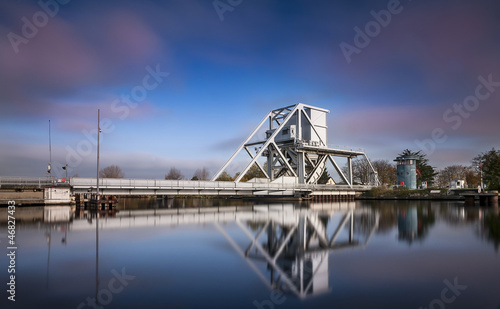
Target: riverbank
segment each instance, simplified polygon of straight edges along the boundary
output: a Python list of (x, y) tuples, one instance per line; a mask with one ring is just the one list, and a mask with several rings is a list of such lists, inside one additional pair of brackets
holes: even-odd
[(469, 194), (477, 193), (477, 189), (409, 189), (403, 188), (393, 189), (381, 187), (376, 187), (357, 196), (356, 199), (369, 200), (464, 200), (464, 195)]
[(17, 206), (37, 206), (74, 204), (74, 200), (70, 197), (70, 191), (69, 187), (59, 187), (55, 188), (35, 189), (24, 190), (16, 189), (0, 189), (0, 207), (9, 205), (9, 202), (14, 201)]

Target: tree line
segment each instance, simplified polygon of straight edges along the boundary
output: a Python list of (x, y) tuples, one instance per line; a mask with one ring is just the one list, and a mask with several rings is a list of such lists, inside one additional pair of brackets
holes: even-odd
[[(418, 171), (417, 176), (417, 185), (421, 186), (423, 182), (427, 182), (428, 186), (447, 187), (450, 182), (456, 179), (463, 180), (471, 187), (477, 187), (481, 182), (481, 175), (483, 182), (489, 190), (496, 190), (500, 189), (500, 151), (493, 148), (491, 150), (477, 155), (472, 159), (470, 166), (458, 165), (451, 165), (439, 170), (431, 166), (427, 157), (422, 151), (414, 151), (407, 149), (403, 150), (398, 156), (417, 156), (418, 158), (416, 165)], [(387, 186), (395, 185), (397, 180), (396, 164), (385, 160), (376, 160), (371, 163), (374, 168), (377, 172), (380, 183)], [(371, 169), (367, 160), (364, 157), (352, 160), (353, 180), (358, 183), (368, 183), (371, 173)], [(118, 165), (112, 165), (99, 170), (99, 177), (104, 178), (124, 178), (125, 174)], [(266, 177), (255, 163), (242, 178), (241, 181), (245, 182), (255, 178), (261, 178)], [(190, 180), (196, 180), (205, 181), (210, 179), (210, 171), (205, 167), (196, 170)], [(164, 178), (171, 180), (181, 180), (186, 178), (179, 169), (172, 166)], [(232, 176), (225, 171), (215, 180), (220, 181), (233, 181), (239, 176), (239, 172)], [(322, 184), (326, 183), (331, 178), (326, 168), (318, 182)], [(347, 167), (345, 166), (342, 171), (347, 175)]]
[[(428, 186), (447, 187), (451, 181), (458, 180), (464, 180), (469, 187), (476, 187), (481, 184), (481, 173), (484, 185), (490, 190), (496, 190), (500, 189), (500, 150), (496, 150), (493, 147), (492, 150), (479, 154), (472, 158), (469, 166), (454, 164), (439, 170), (429, 164), (427, 156), (421, 151), (414, 151), (407, 149), (403, 150), (398, 156), (417, 156), (418, 158), (416, 165), (418, 171), (417, 176), (417, 185), (421, 186), (423, 182), (427, 182)], [(390, 185), (396, 184), (397, 175), (396, 171), (397, 169), (396, 164), (391, 163), (387, 160), (379, 160), (372, 162), (373, 167), (378, 173), (379, 180), (381, 184)], [(369, 163), (363, 158), (352, 160), (353, 178), (360, 183), (367, 183), (370, 172)]]

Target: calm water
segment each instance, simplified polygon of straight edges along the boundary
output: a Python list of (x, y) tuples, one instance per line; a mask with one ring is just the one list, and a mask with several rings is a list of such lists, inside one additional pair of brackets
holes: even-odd
[[(23, 219), (17, 222), (16, 289), (16, 303), (8, 301), (6, 292), (8, 257), (4, 253), (0, 259), (0, 270), (3, 286), (0, 303), (2, 308), (307, 308), (500, 308), (500, 257), (497, 249), (500, 239), (500, 220), (498, 211), (491, 209), (464, 209), (463, 204), (455, 202), (401, 201), (374, 202), (366, 201), (312, 204), (314, 210), (305, 209), (291, 203), (255, 205), (251, 202), (206, 200), (157, 201), (145, 199), (121, 201), (118, 216), (99, 219), (98, 256), (96, 252), (96, 220), (72, 212), (69, 207), (17, 209), (16, 216)], [(246, 206), (235, 211), (171, 214), (166, 212), (175, 207), (191, 210), (195, 207), (224, 206)], [(1, 245), (6, 252), (7, 242), (6, 209), (0, 209)], [(100, 304), (95, 304), (96, 294)]]

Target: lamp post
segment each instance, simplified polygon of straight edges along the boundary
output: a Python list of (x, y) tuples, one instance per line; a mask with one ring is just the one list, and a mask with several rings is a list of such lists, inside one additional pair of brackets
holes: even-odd
[(480, 169), (481, 185), (481, 190), (483, 190), (483, 179), (482, 166), (482, 162), (481, 162), (479, 167)]

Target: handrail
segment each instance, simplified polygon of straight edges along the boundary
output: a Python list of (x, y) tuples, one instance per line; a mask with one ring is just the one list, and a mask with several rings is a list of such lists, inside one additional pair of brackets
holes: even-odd
[(25, 186), (37, 186), (39, 187), (49, 185), (53, 186), (60, 184), (68, 184), (69, 182), (68, 180), (64, 181), (62, 178), (52, 177), (34, 177), (12, 176), (0, 176), (0, 186), (4, 185)]
[[(112, 188), (123, 189), (127, 188), (150, 189), (167, 189), (182, 188), (204, 190), (246, 190), (250, 191), (269, 190), (345, 190), (367, 189), (373, 186), (354, 185), (352, 186), (346, 185), (307, 184), (287, 183), (279, 183), (267, 182), (263, 183), (253, 182), (243, 182), (237, 183), (233, 182), (213, 181), (170, 180), (152, 179), (129, 179), (107, 178), (101, 178), (99, 185), (105, 188)], [(55, 185), (70, 185), (74, 187), (96, 187), (96, 178), (71, 178), (64, 182), (59, 178), (54, 177), (50, 178), (34, 177), (22, 177), (2, 176), (0, 179), (0, 185), (36, 186)]]

